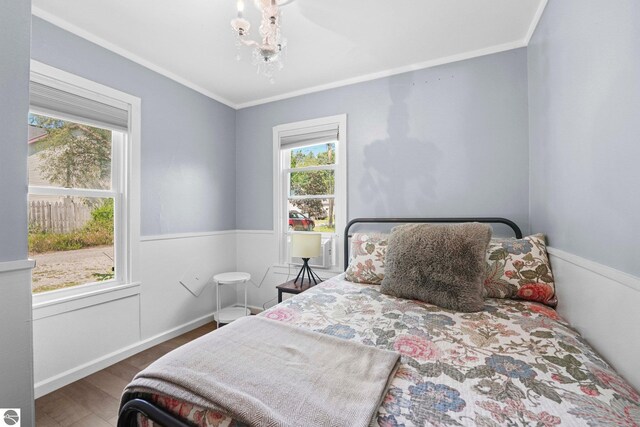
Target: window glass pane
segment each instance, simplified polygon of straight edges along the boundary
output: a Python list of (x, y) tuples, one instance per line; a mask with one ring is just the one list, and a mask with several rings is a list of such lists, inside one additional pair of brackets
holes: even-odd
[(33, 271), (32, 292), (38, 293), (90, 283), (110, 280), (115, 277), (114, 251), (114, 200), (110, 198), (89, 198), (58, 196), (33, 196), (29, 197), (29, 256), (36, 260), (36, 267)]
[(290, 173), (290, 181), (289, 196), (318, 195), (333, 195), (335, 190), (335, 185), (334, 170), (322, 170), (320, 171), (295, 172)]
[(290, 151), (291, 162), (290, 167), (293, 168), (297, 168), (309, 166), (326, 165), (335, 164), (335, 155), (336, 143), (323, 143), (315, 145), (292, 149)]
[[(301, 200), (288, 200), (288, 207), (289, 216), (287, 229), (290, 231), (311, 231), (318, 232), (335, 233), (335, 199), (303, 199)], [(302, 218), (297, 218), (297, 214), (301, 214)]]
[(29, 185), (36, 186), (50, 186), (70, 188), (111, 189), (111, 181), (112, 131), (35, 114), (29, 114), (29, 123), (28, 156)]

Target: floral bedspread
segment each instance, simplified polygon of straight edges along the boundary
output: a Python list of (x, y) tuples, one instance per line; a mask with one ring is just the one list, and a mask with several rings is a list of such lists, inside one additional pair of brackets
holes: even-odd
[[(538, 303), (500, 299), (487, 299), (484, 311), (476, 313), (454, 312), (421, 302), (394, 298), (381, 294), (378, 286), (350, 283), (337, 276), (260, 314), (269, 318), (345, 339), (402, 353), (401, 365), (379, 410), (377, 421), (380, 426), (529, 426), (640, 426), (640, 395), (605, 363), (583, 339), (558, 316), (554, 310)], [(218, 412), (205, 410), (164, 396), (147, 396), (159, 405), (199, 426), (235, 426), (239, 424)], [(141, 425), (151, 424), (145, 418)]]

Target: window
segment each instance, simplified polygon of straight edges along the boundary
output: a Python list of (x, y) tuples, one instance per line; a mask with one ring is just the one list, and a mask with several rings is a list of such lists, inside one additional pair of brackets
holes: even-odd
[(310, 261), (311, 265), (324, 268), (333, 268), (341, 265), (341, 237), (346, 221), (346, 117), (344, 115), (278, 126), (274, 128), (274, 175), (276, 231), (279, 237), (280, 259), (281, 263), (298, 262), (289, 257), (290, 234), (305, 232), (318, 232), (322, 234), (323, 255)]
[[(29, 189), (28, 205), (30, 257), (37, 261), (32, 277), (32, 292), (39, 295), (56, 291), (55, 295), (74, 293), (122, 284), (132, 282), (132, 255), (139, 230), (131, 222), (138, 207), (131, 199), (136, 192), (131, 164), (139, 159), (133, 147), (137, 134), (130, 118), (139, 116), (139, 100), (127, 95), (35, 62), (31, 76), (28, 153)], [(101, 91), (124, 99), (110, 98)]]

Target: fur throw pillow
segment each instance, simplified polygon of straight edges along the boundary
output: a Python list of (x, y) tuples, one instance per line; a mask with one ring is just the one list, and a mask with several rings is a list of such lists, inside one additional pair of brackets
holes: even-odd
[(395, 227), (389, 239), (386, 256), (385, 275), (381, 285), (381, 292), (396, 297), (419, 300), (456, 311), (469, 312), (481, 311), (484, 305), (483, 296), (483, 287), (486, 251), (493, 231), (489, 225), (477, 223), (464, 224), (411, 224)]

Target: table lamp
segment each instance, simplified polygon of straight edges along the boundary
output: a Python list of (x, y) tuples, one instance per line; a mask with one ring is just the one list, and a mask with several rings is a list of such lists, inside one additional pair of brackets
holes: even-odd
[(315, 257), (320, 256), (322, 252), (321, 243), (321, 233), (296, 233), (291, 235), (291, 256), (302, 258), (303, 262), (303, 265), (294, 281), (296, 285), (299, 278), (302, 284), (304, 281), (305, 273), (309, 280), (309, 284), (311, 287), (311, 280), (316, 285), (323, 280), (314, 272), (313, 272), (308, 263), (309, 259)]

